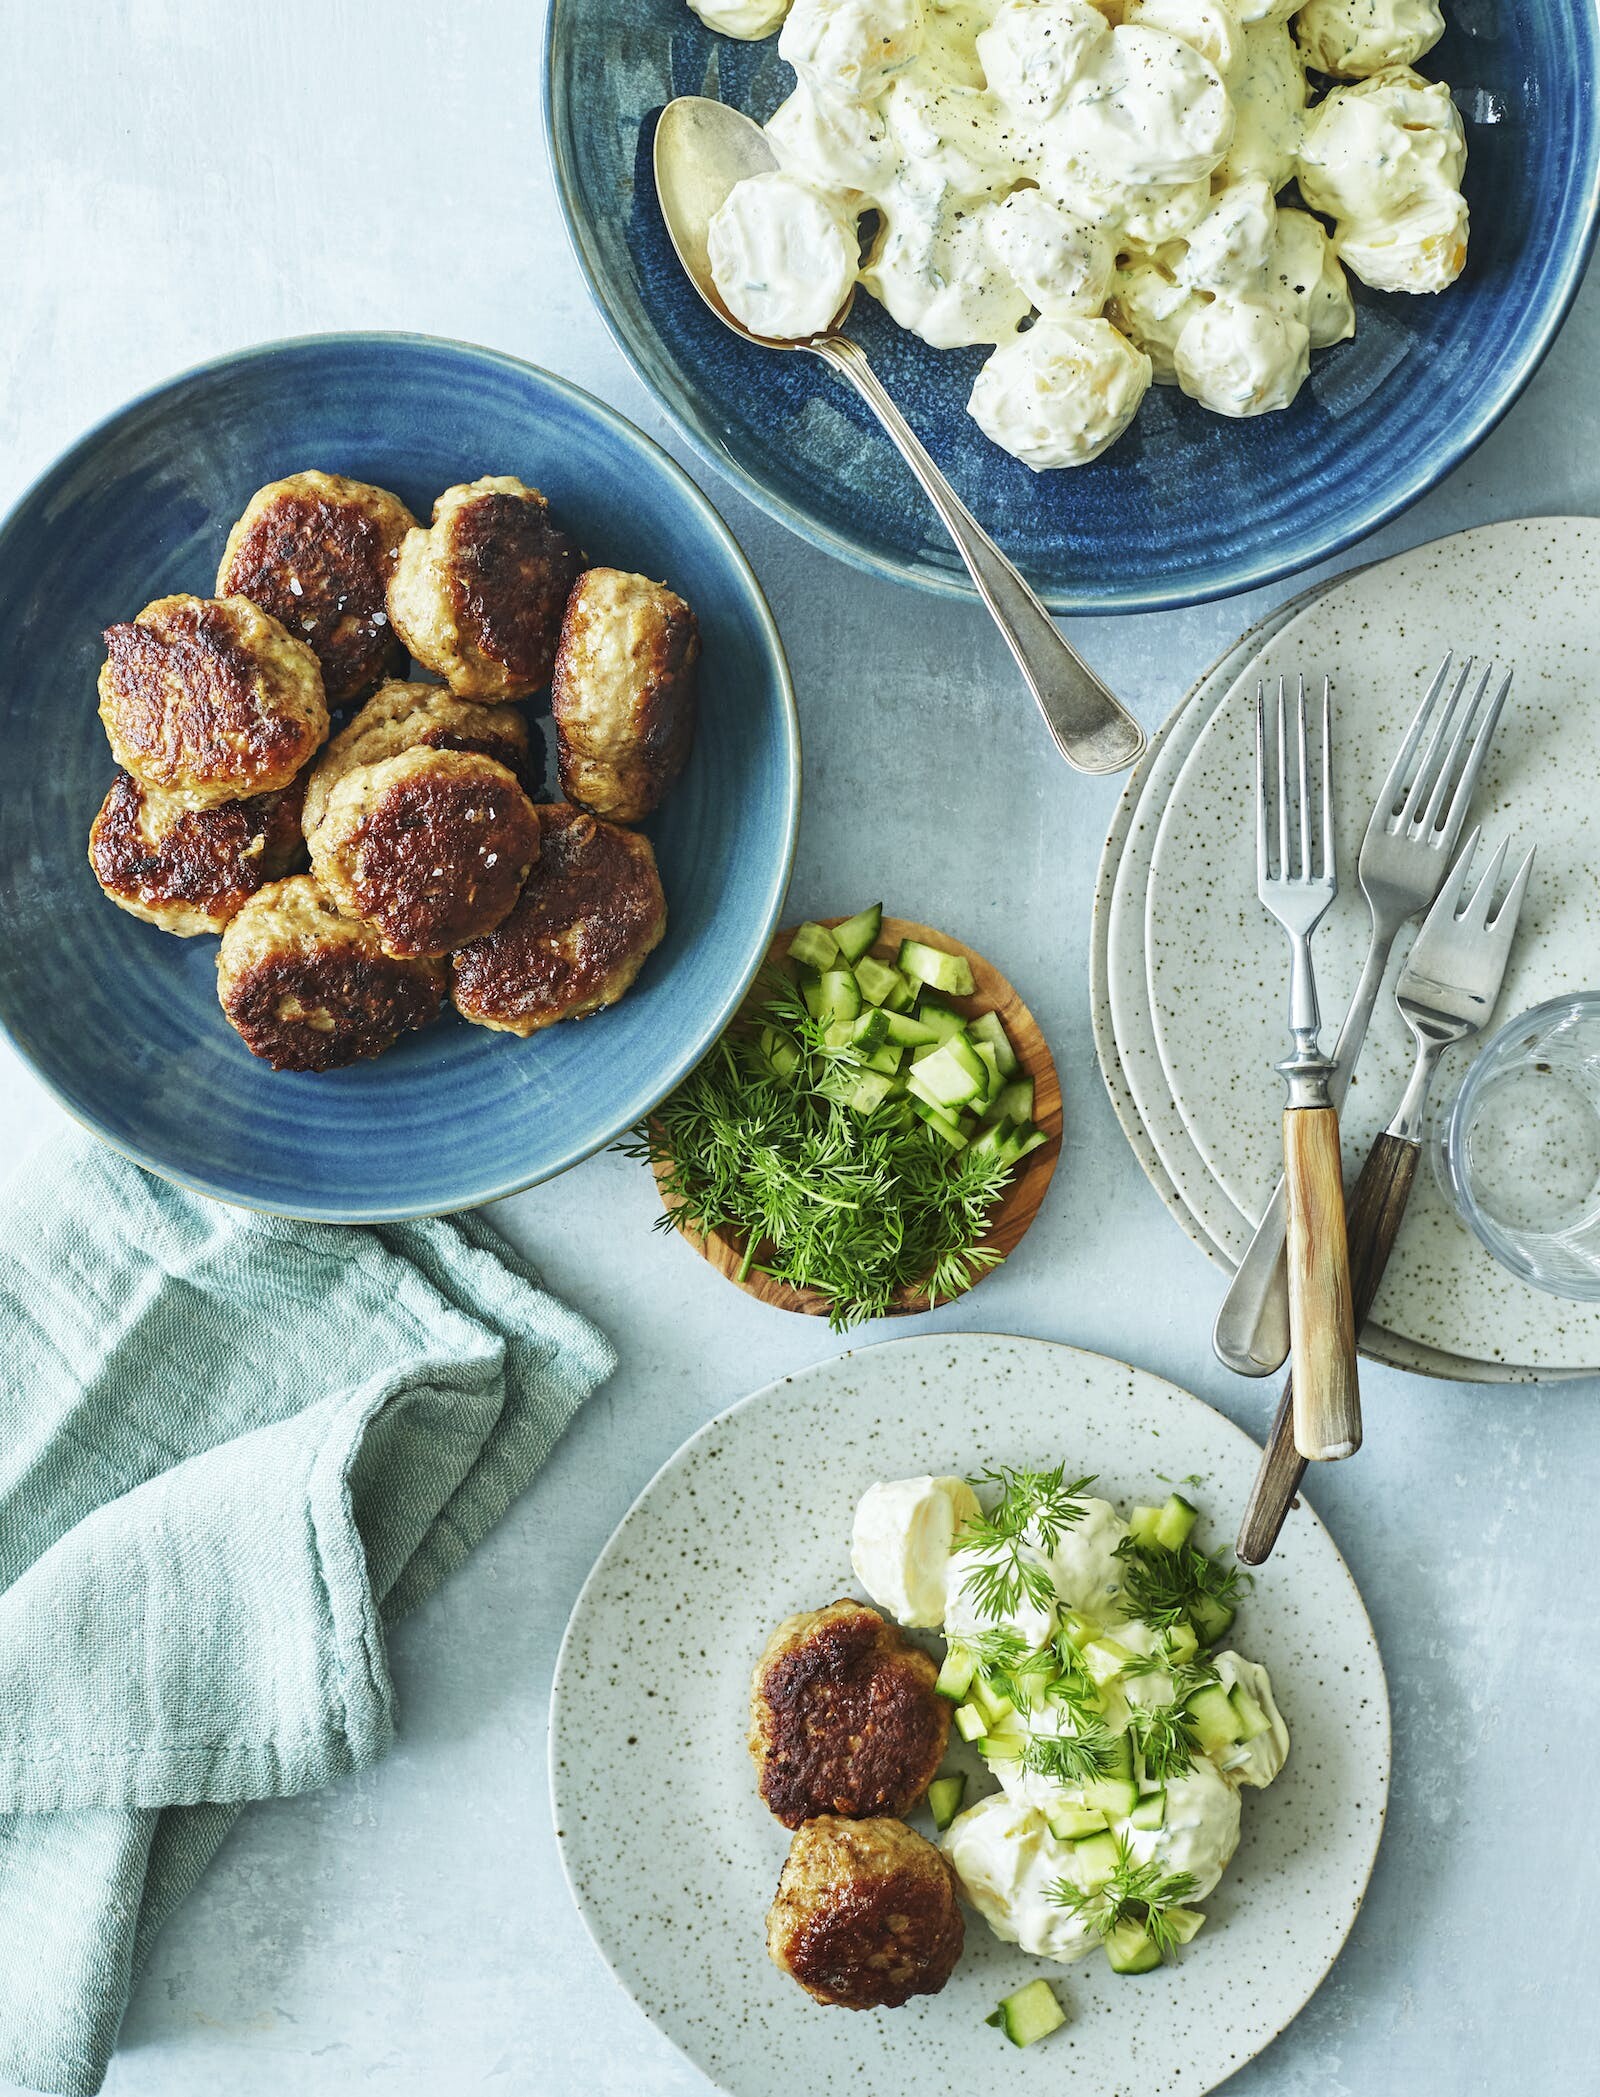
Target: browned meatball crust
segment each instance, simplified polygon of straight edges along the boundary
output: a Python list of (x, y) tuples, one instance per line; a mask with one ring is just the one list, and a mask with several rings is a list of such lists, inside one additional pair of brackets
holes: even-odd
[(791, 1617), (776, 1629), (757, 1663), (752, 1681), (749, 1743), (763, 1800), (784, 1825), (795, 1827), (818, 1814), (903, 1816), (923, 1796), (947, 1749), (951, 1705), (934, 1690), (938, 1671), (933, 1661), (872, 1609), (849, 1599)]
[(329, 724), (320, 671), (314, 653), (250, 600), (237, 596), (217, 600), (178, 595), (151, 602), (132, 621), (112, 626), (103, 635), (109, 656), (99, 675), (100, 712), (116, 761), (142, 784), (176, 795), (189, 806), (202, 807), (287, 788), (326, 738)]
[(217, 577), (217, 596), (242, 595), (276, 618), (289, 633), (308, 644), (319, 660), (328, 705), (341, 707), (372, 688), (384, 675), (403, 669), (406, 654), (387, 617), (387, 587), (401, 540), (418, 522), (399, 498), (384, 489), (341, 477), (308, 470), (258, 489), (229, 535)]
[(320, 822), (307, 834), (313, 871), (339, 909), (372, 925), (386, 951), (403, 958), (440, 956), (491, 931), (509, 914), (540, 851), (539, 814), (508, 768), (480, 754), (419, 746), (376, 764), (355, 767), (340, 778), (328, 795)]
[(398, 959), (385, 953), (372, 929), (341, 914), (310, 875), (302, 875), (261, 888), (224, 929), (218, 956), (218, 990), (223, 1012), (252, 1052), (279, 1070), (322, 1072), (383, 1053), (407, 1030), (426, 1026), (440, 1011), (445, 975), (441, 962)]
[(172, 796), (148, 789), (122, 772), (111, 786), (91, 827), (88, 856), (101, 890), (123, 910), (180, 937), (219, 932), (261, 885), (289, 874), (304, 855), (301, 819), (303, 780), (283, 791), (204, 809), (190, 809)]
[(579, 1018), (618, 1001), (634, 981), (644, 961), (665, 934), (667, 912), (652, 849), (644, 836), (603, 822), (563, 803), (540, 809), (541, 854), (515, 909), (495, 932), (464, 947), (454, 956), (452, 994), (460, 1016), (477, 1024), (523, 1036), (564, 1019)]
[(612, 568), (593, 568), (580, 576), (567, 601), (552, 686), (553, 716), (557, 727), (561, 785), (568, 800), (612, 821), (634, 823), (653, 812), (684, 766), (694, 734), (696, 667), (700, 651), (698, 625), (692, 609), (663, 584)]
[(425, 683), (388, 681), (328, 744), (312, 769), (305, 804), (306, 831), (315, 830), (325, 815), (328, 797), (341, 778), (360, 766), (378, 763), (415, 747), (477, 752), (504, 765), (531, 796), (541, 784), (542, 766), (532, 753), (530, 731), (524, 715), (512, 706), (489, 708), (456, 699), (446, 687)]
[(856, 1820), (823, 1816), (809, 1821), (796, 1832), (767, 1921), (768, 1955), (821, 2003), (853, 2009), (900, 2006), (913, 1995), (938, 1993), (949, 1980), (963, 1949), (964, 1927), (953, 1871), (935, 1848), (897, 1819)]
[(402, 543), (388, 594), (390, 620), (415, 659), (445, 678), (458, 697), (491, 703), (528, 697), (550, 682), (566, 599), (583, 563), (568, 540), (552, 521), (545, 496), (513, 477), (498, 475), (448, 489), (436, 500), (430, 528), (410, 531)]

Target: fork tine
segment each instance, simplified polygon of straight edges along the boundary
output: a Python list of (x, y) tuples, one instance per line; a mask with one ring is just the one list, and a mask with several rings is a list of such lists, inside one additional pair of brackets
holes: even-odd
[(1515, 933), (1536, 855), (1536, 848), (1530, 847), (1513, 878), (1504, 900), (1495, 915), (1490, 929), (1493, 937), (1508, 946)]
[(1378, 796), (1376, 806), (1386, 823), (1392, 817), (1405, 785), (1410, 764), (1419, 746), (1434, 709), (1447, 682), (1454, 659), (1452, 651), (1447, 651), (1403, 737), (1401, 744)]
[(1487, 664), (1472, 696), (1462, 713), (1441, 763), (1437, 779), (1418, 827), (1425, 836), (1431, 836), (1439, 820), (1446, 796), (1450, 789), (1458, 760), (1470, 741), (1480, 706), (1488, 690), (1495, 668), (1492, 662)]
[(1264, 683), (1258, 679), (1256, 699), (1256, 842), (1258, 890), (1264, 889), (1270, 878), (1270, 859), (1266, 770), (1266, 704)]
[(1418, 935), (1419, 945), (1423, 936), (1435, 928), (1452, 923), (1481, 838), (1481, 826), (1474, 826), (1454, 861)]
[(1279, 835), (1278, 879), (1286, 879), (1291, 875), (1289, 800), (1286, 767), (1287, 754), (1285, 681), (1281, 674), (1278, 683), (1277, 706), (1277, 804)]
[(1481, 879), (1477, 882), (1472, 895), (1456, 921), (1465, 929), (1484, 931), (1487, 927), (1489, 909), (1494, 897), (1509, 849), (1510, 839), (1509, 835), (1501, 838)]
[[(1487, 708), (1472, 731), (1472, 744), (1448, 809), (1444, 817), (1441, 836), (1442, 848), (1449, 851), (1465, 818), (1478, 778), (1492, 742), (1512, 684), (1513, 672), (1508, 668)], [(1486, 685), (1494, 670), (1492, 664), (1485, 676)], [(1454, 767), (1447, 767), (1444, 777)]]
[(1300, 863), (1300, 877), (1302, 881), (1310, 881), (1315, 825), (1308, 772), (1308, 728), (1304, 676), (1297, 678), (1296, 713), (1296, 738), (1298, 769), (1298, 796)]
[(1322, 744), (1321, 817), (1321, 856), (1320, 877), (1330, 883), (1334, 878), (1334, 806), (1331, 761), (1331, 681), (1325, 677), (1322, 704), (1321, 728)]
[(1428, 741), (1397, 818), (1398, 827), (1410, 828), (1415, 822), (1418, 807), (1424, 802), (1433, 784), (1435, 762), (1447, 732), (1454, 726), (1459, 702), (1470, 678), (1475, 659), (1469, 655), (1463, 664), (1445, 703), (1435, 718)]

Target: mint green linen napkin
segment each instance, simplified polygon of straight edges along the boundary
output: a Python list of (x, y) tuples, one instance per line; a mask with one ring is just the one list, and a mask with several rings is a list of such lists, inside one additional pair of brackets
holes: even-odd
[(75, 2097), (99, 2090), (133, 1982), (155, 1933), (195, 1882), (245, 1801), (313, 1789), (376, 1760), (391, 1741), (395, 1715), (383, 1631), (464, 1560), (532, 1478), (580, 1404), (616, 1365), (604, 1336), (544, 1291), (535, 1272), (479, 1217), (359, 1229), (288, 1223), (223, 1208), (145, 1174), (88, 1139), (74, 1137), (35, 1160), (6, 1188), (0, 1222), (0, 2078)]

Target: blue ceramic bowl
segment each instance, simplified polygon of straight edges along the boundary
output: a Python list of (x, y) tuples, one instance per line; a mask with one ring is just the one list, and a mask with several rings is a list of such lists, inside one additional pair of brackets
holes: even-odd
[[(69, 1113), (143, 1165), (231, 1203), (337, 1222), (439, 1213), (492, 1200), (560, 1172), (624, 1132), (692, 1067), (735, 1011), (775, 928), (790, 872), (798, 819), (800, 758), (793, 693), (779, 637), (756, 580), (716, 511), (665, 453), (609, 409), (549, 374), (485, 350), (409, 335), (352, 335), (287, 342), (232, 356), (161, 386), (90, 433), (36, 484), (0, 529), (0, 733), (8, 786), (0, 801), (0, 1025)], [(217, 1006), (214, 939), (179, 940), (128, 916), (101, 897), (84, 858), (88, 826), (114, 771), (95, 709), (101, 629), (168, 591), (209, 592), (228, 527), (261, 483), (310, 466), (386, 485), (423, 517), (444, 487), (486, 473), (513, 473), (540, 487), (592, 558), (665, 578), (696, 607), (703, 632), (700, 733), (687, 771), (650, 826), (670, 910), (667, 937), (618, 1007), (522, 1041), (445, 1018), (376, 1061), (323, 1075), (275, 1073), (245, 1050)]]
[[(1595, 0), (1444, 0), (1450, 29), (1421, 69), (1451, 82), (1467, 128), (1471, 250), (1465, 278), (1437, 299), (1364, 293), (1355, 340), (1313, 357), (1313, 377), (1291, 410), (1240, 423), (1213, 416), (1169, 387), (1151, 389), (1133, 430), (1090, 467), (1037, 475), (988, 443), (964, 411), (984, 350), (937, 352), (901, 330), (863, 293), (849, 322), (899, 404), (974, 512), (1057, 610), (1140, 611), (1200, 601), (1270, 582), (1351, 545), (1426, 493), (1487, 434), (1528, 382), (1567, 313), (1592, 245), (1600, 187)], [(649, 162), (656, 112), (676, 94), (708, 94), (765, 120), (793, 83), (772, 39), (752, 46), (712, 35), (681, 0), (550, 0), (545, 111), (557, 186), (580, 263), (620, 345), (705, 458), (804, 538), (868, 569), (949, 593), (972, 588), (942, 528), (864, 406), (812, 358), (759, 351), (722, 328), (686, 282), (661, 225)]]

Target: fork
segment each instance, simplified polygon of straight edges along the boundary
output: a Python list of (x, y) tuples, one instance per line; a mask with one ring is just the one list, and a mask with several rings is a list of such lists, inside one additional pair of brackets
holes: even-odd
[[(1480, 839), (1474, 828), (1419, 933), (1395, 991), (1398, 1008), (1417, 1045), (1413, 1071), (1398, 1108), (1367, 1157), (1349, 1206), (1349, 1246), (1357, 1322), (1362, 1322), (1372, 1306), (1405, 1212), (1420, 1155), (1426, 1099), (1437, 1067), (1448, 1047), (1474, 1036), (1487, 1022), (1498, 998), (1535, 855), (1531, 849), (1523, 859), (1498, 910), (1489, 915), (1511, 841), (1503, 838), (1466, 906), (1460, 900)], [(1294, 1445), (1292, 1392), (1286, 1385), (1241, 1524), (1235, 1553), (1247, 1565), (1259, 1565), (1271, 1553), (1307, 1468)]]
[[(1431, 906), (1448, 871), (1475, 787), (1512, 683), (1508, 670), (1485, 703), (1496, 672), (1491, 662), (1466, 698), (1475, 662), (1469, 656), (1452, 684), (1453, 655), (1447, 653), (1409, 727), (1376, 801), (1359, 854), (1358, 877), (1370, 916), (1369, 952), (1335, 1047), (1330, 1094), (1336, 1108), (1342, 1108), (1396, 938), (1407, 921)], [(1224, 1365), (1249, 1376), (1270, 1375), (1289, 1353), (1288, 1302), (1284, 1251), (1287, 1215), (1281, 1178), (1219, 1310), (1213, 1333), (1213, 1349)]]
[(1319, 767), (1310, 764), (1305, 680), (1298, 680), (1293, 729), (1294, 780), (1282, 677), (1277, 691), (1275, 780), (1268, 780), (1268, 701), (1258, 682), (1256, 728), (1257, 891), (1261, 902), (1287, 933), (1291, 951), (1289, 1022), (1294, 1052), (1278, 1066), (1288, 1089), (1283, 1119), (1294, 1442), (1302, 1456), (1322, 1462), (1353, 1455), (1361, 1440), (1355, 1338), (1336, 1109), (1328, 1090), (1334, 1064), (1320, 1049), (1320, 1018), (1310, 946), (1311, 936), (1336, 895), (1329, 683), (1323, 679)]

